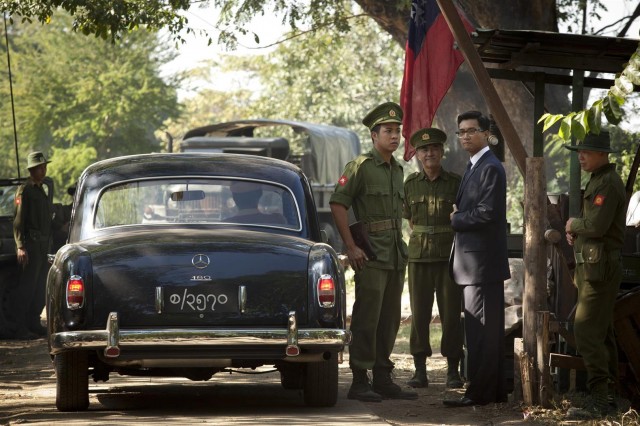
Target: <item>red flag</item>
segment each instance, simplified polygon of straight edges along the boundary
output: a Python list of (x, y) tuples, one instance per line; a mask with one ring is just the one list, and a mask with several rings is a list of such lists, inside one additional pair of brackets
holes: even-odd
[[(402, 132), (405, 139), (404, 160), (409, 161), (415, 153), (409, 142), (410, 137), (413, 133), (421, 128), (430, 127), (439, 104), (453, 82), (458, 68), (464, 60), (462, 54), (454, 48), (454, 38), (435, 0), (412, 0), (411, 19), (406, 49), (404, 74), (400, 98), (400, 104), (403, 110), (403, 128)], [(474, 28), (461, 13), (462, 22), (470, 33)]]

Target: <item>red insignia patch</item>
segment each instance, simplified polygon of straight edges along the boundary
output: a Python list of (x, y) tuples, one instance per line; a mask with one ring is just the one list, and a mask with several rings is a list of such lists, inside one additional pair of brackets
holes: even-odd
[(20, 205), (21, 203), (21, 196), (16, 196), (14, 200), (15, 204), (16, 205)]
[(348, 178), (347, 177), (343, 175), (338, 181), (338, 183), (342, 186), (343, 186), (348, 182)]
[(603, 195), (599, 194), (595, 196), (593, 200), (593, 205), (598, 206), (602, 206), (604, 203), (606, 197)]

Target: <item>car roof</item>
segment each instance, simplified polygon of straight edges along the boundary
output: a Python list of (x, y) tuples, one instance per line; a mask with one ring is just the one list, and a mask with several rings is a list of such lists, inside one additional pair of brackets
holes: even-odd
[(143, 154), (120, 157), (99, 161), (86, 168), (81, 177), (80, 182), (81, 187), (89, 184), (93, 187), (102, 187), (111, 183), (125, 180), (149, 177), (190, 176), (219, 176), (268, 180), (290, 185), (304, 177), (298, 167), (288, 162), (271, 158), (240, 154), (216, 153), (157, 153), (155, 154)]

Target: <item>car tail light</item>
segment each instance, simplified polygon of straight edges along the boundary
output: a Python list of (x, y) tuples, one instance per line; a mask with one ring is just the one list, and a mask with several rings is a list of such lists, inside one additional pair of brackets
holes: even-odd
[(317, 286), (318, 295), (318, 299), (320, 306), (326, 308), (330, 308), (334, 307), (335, 303), (335, 284), (332, 276), (327, 274), (320, 276)]
[(83, 279), (79, 276), (75, 275), (69, 278), (67, 282), (66, 294), (67, 306), (68, 309), (75, 310), (82, 308), (84, 304), (85, 292), (85, 288)]

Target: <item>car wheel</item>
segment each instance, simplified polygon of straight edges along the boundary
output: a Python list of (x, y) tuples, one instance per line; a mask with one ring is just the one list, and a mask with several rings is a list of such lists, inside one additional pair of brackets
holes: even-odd
[(307, 363), (304, 380), (304, 401), (308, 406), (321, 407), (328, 407), (336, 405), (338, 394), (338, 357), (336, 353), (332, 353), (330, 359), (321, 362)]
[(56, 406), (59, 411), (82, 411), (87, 409), (89, 405), (88, 378), (88, 356), (87, 352), (78, 351), (74, 352), (66, 352), (55, 355), (54, 363), (57, 381), (56, 392)]
[(281, 375), (281, 383), (283, 388), (289, 390), (294, 390), (303, 389), (303, 366), (299, 364), (294, 363), (290, 365), (286, 364), (280, 371)]

